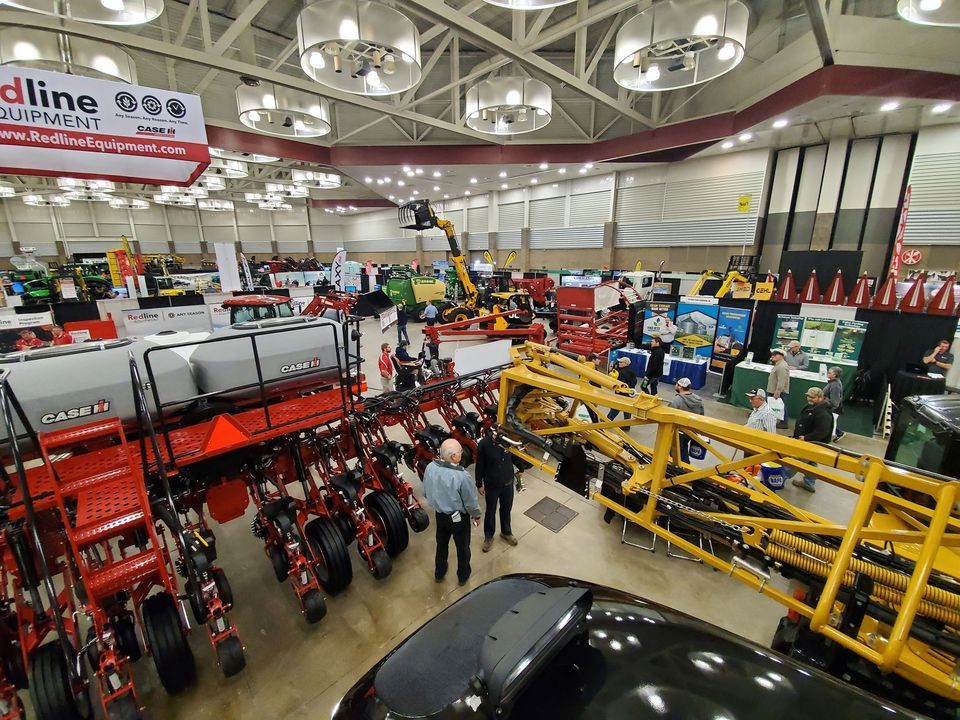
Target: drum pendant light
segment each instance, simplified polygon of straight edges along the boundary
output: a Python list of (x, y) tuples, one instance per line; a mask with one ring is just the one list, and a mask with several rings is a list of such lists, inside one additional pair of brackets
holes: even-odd
[(952, 27), (960, 27), (960, 0), (899, 0), (897, 6), (897, 12), (903, 19), (919, 24)]
[(329, 102), (320, 96), (264, 82), (240, 84), (236, 89), (236, 94), (239, 117), (243, 124), (262, 133), (287, 137), (318, 137), (331, 133)]
[(132, 57), (114, 45), (59, 33), (9, 26), (0, 30), (0, 64), (66, 73), (93, 78), (120, 81), (131, 84), (137, 83), (136, 67)]
[(510, 135), (531, 132), (546, 126), (551, 121), (552, 103), (551, 88), (541, 81), (523, 77), (502, 77), (482, 81), (467, 90), (465, 101), (465, 114), (467, 126), (477, 131), (496, 135)]
[(0, 7), (5, 5), (22, 10), (96, 24), (127, 26), (143, 24), (154, 20), (162, 14), (164, 7), (164, 0), (0, 0)]
[(576, 0), (483, 0), (487, 3), (496, 6), (518, 11), (526, 11), (546, 9), (568, 4)]
[(420, 36), (414, 23), (397, 10), (370, 0), (321, 0), (305, 7), (298, 17), (298, 30), (301, 67), (306, 74), (321, 84), (350, 93), (373, 96), (389, 95), (405, 91), (416, 85), (421, 78)]
[(739, 0), (667, 0), (655, 3), (626, 22), (617, 33), (614, 61), (614, 79), (620, 85), (630, 90), (645, 91), (666, 91), (703, 83), (716, 78), (736, 67), (744, 57), (749, 15), (747, 6)]

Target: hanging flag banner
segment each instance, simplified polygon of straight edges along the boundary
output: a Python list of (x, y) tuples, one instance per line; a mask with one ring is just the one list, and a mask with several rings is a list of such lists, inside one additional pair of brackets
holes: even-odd
[(859, 360), (860, 354), (869, 322), (849, 320), (837, 320), (837, 326), (832, 345), (832, 353), (835, 358), (840, 359)]
[(664, 343), (671, 343), (676, 335), (677, 327), (674, 321), (676, 313), (677, 304), (673, 302), (649, 302), (644, 312), (643, 343), (649, 343), (654, 335), (659, 336)]
[(330, 281), (336, 291), (344, 291), (346, 287), (346, 281), (344, 267), (346, 260), (346, 252), (341, 249), (334, 257), (331, 266), (331, 276)]
[(209, 164), (210, 159), (200, 98), (195, 95), (47, 71), (0, 65), (0, 173), (111, 179), (122, 182), (191, 184)]
[(676, 322), (677, 328), (675, 342), (687, 348), (693, 348), (696, 356), (707, 359), (711, 356), (713, 344), (717, 328), (718, 306), (719, 301), (715, 298), (695, 296), (684, 296), (678, 305)]
[(752, 310), (748, 308), (720, 307), (718, 317), (716, 335), (714, 341), (710, 369), (721, 372), (728, 363), (736, 360), (741, 356), (746, 346)]

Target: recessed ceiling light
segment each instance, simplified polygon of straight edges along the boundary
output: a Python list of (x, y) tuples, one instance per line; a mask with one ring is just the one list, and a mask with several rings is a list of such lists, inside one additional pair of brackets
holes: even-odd
[(401, 180), (398, 180), (397, 184), (399, 187), (403, 187), (406, 185), (405, 181)]
[(562, 174), (566, 174), (567, 170), (566, 168), (562, 167), (558, 169), (558, 173), (562, 175)]
[(632, 182), (634, 181), (634, 177), (633, 176), (629, 176), (625, 178), (627, 182)]
[(414, 189), (413, 191), (413, 195), (419, 195), (419, 190)]
[(553, 183), (552, 186), (554, 188), (556, 188), (560, 185), (557, 183)]
[(433, 171), (432, 175), (434, 178), (438, 178), (441, 177), (441, 172), (438, 170), (434, 170), (436, 171)]
[(733, 141), (728, 140), (721, 144), (722, 149), (731, 149), (734, 145)]
[(389, 184), (392, 182), (392, 178), (391, 178), (388, 176), (387, 176), (383, 178), (384, 185), (385, 184)]
[(468, 196), (471, 195), (471, 191), (470, 190), (466, 190), (464, 194)]
[(372, 178), (368, 176), (364, 178), (364, 182), (369, 184), (373, 182), (373, 178)]
[(505, 189), (504, 190), (508, 188), (508, 183), (502, 183), (501, 185), (501, 189)]
[(376, 181), (377, 186), (378, 185), (382, 185), (384, 184), (384, 180), (382, 178), (378, 178)]
[(433, 189), (434, 192), (438, 192), (440, 189), (440, 187), (438, 186), (434, 186)]
[(880, 107), (881, 112), (888, 112), (899, 108), (900, 106), (899, 102), (895, 101), (890, 101), (883, 103)]
[(595, 164), (591, 163), (587, 163), (583, 166), (588, 170), (593, 168)]
[(471, 177), (469, 181), (471, 185), (472, 184), (476, 184), (478, 181), (476, 177)]
[(582, 167), (579, 171), (580, 174), (584, 174), (587, 172), (587, 168), (586, 167)]
[(357, 209), (356, 207), (351, 205), (350, 207), (349, 205), (349, 210), (354, 211), (358, 210)]
[(402, 170), (404, 173), (408, 173), (412, 171), (411, 167), (409, 166), (403, 166)]
[(753, 133), (745, 132), (738, 136), (739, 142), (748, 142), (753, 139)]
[(539, 169), (541, 170), (545, 170), (549, 169), (549, 164), (545, 162), (544, 162), (539, 165)]
[(785, 127), (790, 123), (786, 118), (782, 118), (777, 120), (773, 122), (773, 127), (777, 129), (781, 129)]
[(395, 196), (391, 194), (387, 196), (389, 200), (394, 200), (395, 198)]
[(411, 170), (409, 170), (405, 173), (408, 178), (411, 178), (415, 176), (415, 173)]
[(931, 112), (937, 114), (941, 114), (946, 112), (950, 110), (952, 106), (952, 103), (946, 102), (935, 105), (931, 108)]
[(539, 182), (537, 178), (533, 178), (530, 180), (530, 184), (538, 184), (538, 182)]
[(445, 199), (449, 199), (449, 194), (444, 194), (443, 197)]
[(940, 9), (942, 5), (942, 0), (920, 0), (920, 10), (927, 12), (933, 12)]
[(500, 171), (499, 173), (499, 177), (502, 178), (506, 178), (508, 174), (507, 173), (506, 171)]
[(415, 170), (415, 174), (418, 175), (422, 175), (423, 173), (423, 169), (421, 168), (416, 168)]

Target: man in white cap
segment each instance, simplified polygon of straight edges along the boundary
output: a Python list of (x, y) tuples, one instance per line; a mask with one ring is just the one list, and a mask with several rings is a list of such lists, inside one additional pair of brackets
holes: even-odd
[(784, 358), (785, 352), (780, 348), (772, 348), (770, 354), (770, 362), (772, 366), (766, 390), (767, 396), (783, 400), (784, 407), (783, 420), (778, 422), (778, 427), (788, 428), (788, 411), (787, 407), (790, 385), (790, 369)]
[(746, 423), (746, 427), (772, 433), (776, 433), (777, 418), (769, 406), (766, 401), (766, 392), (760, 388), (749, 391), (745, 393), (748, 398), (753, 409)]

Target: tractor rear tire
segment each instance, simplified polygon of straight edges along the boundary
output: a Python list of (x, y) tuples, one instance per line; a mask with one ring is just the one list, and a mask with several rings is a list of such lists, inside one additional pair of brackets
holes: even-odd
[(323, 619), (327, 612), (327, 607), (324, 599), (319, 590), (314, 589), (308, 591), (302, 596), (301, 600), (303, 608), (303, 614), (305, 619), (308, 624), (314, 624)]
[(304, 531), (317, 561), (313, 567), (318, 580), (328, 593), (335, 594), (343, 591), (352, 581), (352, 566), (347, 547), (344, 542), (337, 522), (327, 517), (317, 517), (306, 524)]
[(423, 508), (419, 507), (415, 507), (410, 512), (410, 517), (409, 524), (412, 530), (417, 533), (423, 532), (429, 527), (430, 523), (429, 516)]
[(92, 709), (86, 687), (79, 697), (75, 697), (71, 688), (67, 663), (60, 644), (57, 640), (37, 647), (30, 656), (29, 669), (29, 690), (37, 720), (88, 720), (92, 715)]
[(395, 497), (388, 492), (380, 490), (369, 494), (364, 498), (363, 503), (377, 526), (380, 537), (389, 556), (395, 557), (405, 550), (409, 543), (409, 530), (401, 506)]
[(281, 583), (287, 580), (290, 570), (290, 564), (289, 559), (283, 549), (272, 544), (267, 546), (267, 552), (277, 581)]
[(387, 552), (383, 549), (377, 549), (371, 554), (370, 558), (373, 565), (371, 572), (375, 579), (382, 580), (389, 576), (392, 570), (392, 561)]
[(240, 638), (234, 634), (218, 642), (216, 646), (217, 659), (224, 677), (228, 678), (236, 675), (244, 669), (246, 665), (246, 661), (243, 647)]
[(143, 624), (158, 675), (162, 684), (168, 693), (174, 694), (188, 688), (196, 680), (196, 669), (194, 659), (181, 620), (176, 601), (165, 591), (145, 599), (142, 608)]

